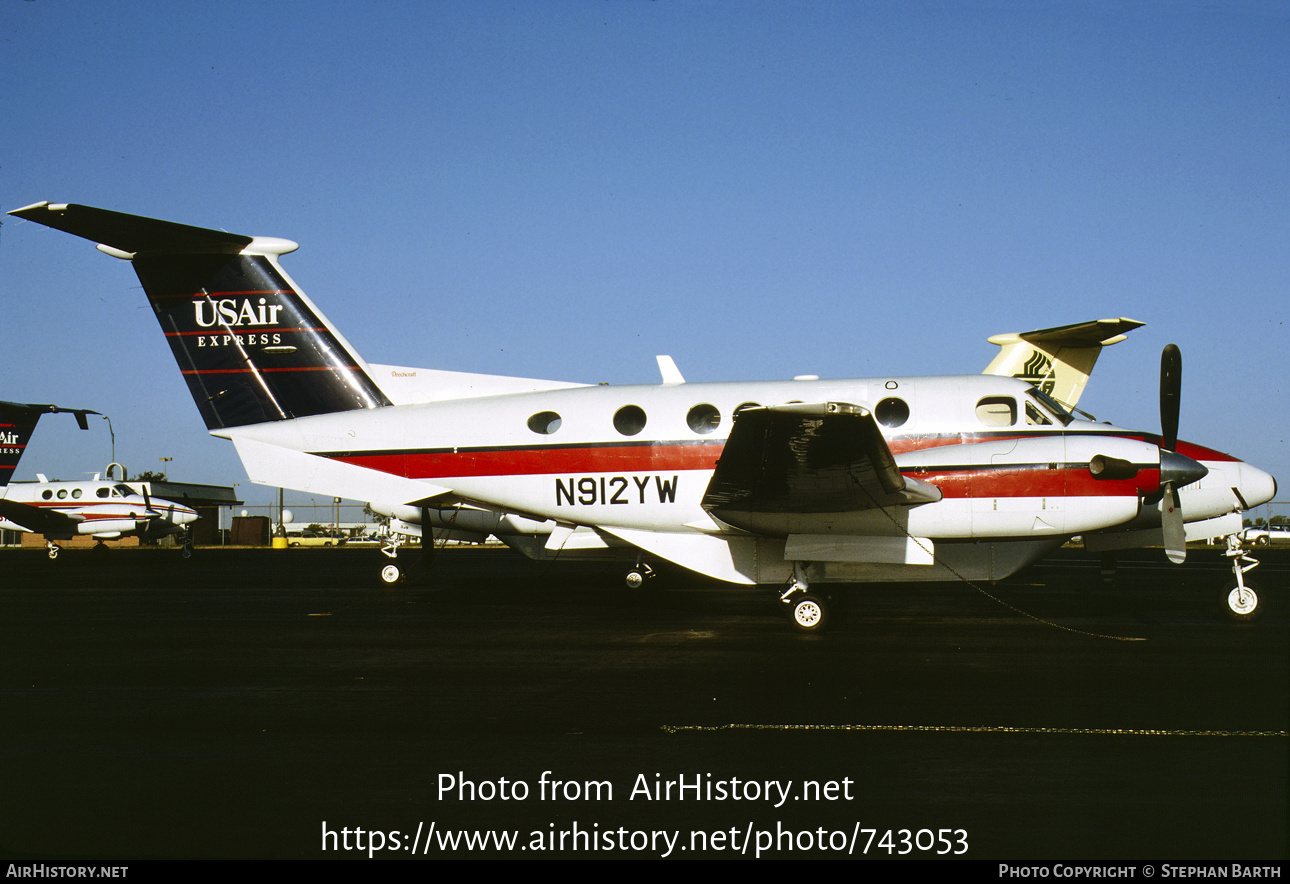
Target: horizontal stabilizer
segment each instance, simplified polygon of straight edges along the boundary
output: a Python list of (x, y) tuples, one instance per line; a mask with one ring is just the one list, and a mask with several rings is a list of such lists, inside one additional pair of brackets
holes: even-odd
[(239, 252), (253, 241), (253, 237), (196, 227), (75, 204), (54, 204), (43, 202), (8, 212), (9, 214), (81, 237), (124, 253), (171, 252), (197, 253), (206, 252)]
[(1124, 341), (1126, 333), (1145, 324), (1134, 320), (1121, 317), (1086, 322), (1019, 333), (996, 335), (987, 339), (1002, 349), (982, 373), (1026, 380), (1068, 408), (1073, 408), (1079, 399), (1103, 347)]

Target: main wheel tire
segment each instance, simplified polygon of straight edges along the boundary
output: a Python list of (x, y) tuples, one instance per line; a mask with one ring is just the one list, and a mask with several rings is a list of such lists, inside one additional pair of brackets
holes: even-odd
[(806, 593), (791, 600), (789, 610), (790, 620), (795, 629), (808, 633), (816, 633), (823, 630), (828, 620), (828, 610), (823, 600), (814, 594)]
[(645, 581), (645, 574), (639, 568), (633, 568), (626, 573), (625, 580), (627, 588), (633, 590), (641, 589)]
[(1229, 618), (1237, 622), (1251, 622), (1258, 619), (1262, 616), (1265, 606), (1256, 587), (1247, 582), (1243, 587), (1235, 585), (1225, 586), (1223, 593), (1223, 602), (1224, 608)]
[(383, 583), (387, 585), (396, 585), (402, 582), (404, 576), (398, 565), (393, 563), (383, 566), (380, 572), (380, 577)]

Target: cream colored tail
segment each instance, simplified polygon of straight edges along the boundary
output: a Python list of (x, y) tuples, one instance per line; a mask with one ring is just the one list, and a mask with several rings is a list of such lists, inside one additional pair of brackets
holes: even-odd
[(1030, 382), (1068, 408), (1074, 408), (1080, 397), (1103, 347), (1123, 341), (1128, 331), (1141, 327), (1144, 323), (1122, 317), (1113, 319), (1106, 319), (1026, 332), (995, 335), (987, 339), (1002, 348), (982, 373), (1023, 379)]

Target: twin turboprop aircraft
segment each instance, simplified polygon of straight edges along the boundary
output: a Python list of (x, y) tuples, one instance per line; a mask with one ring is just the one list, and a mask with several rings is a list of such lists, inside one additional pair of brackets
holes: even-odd
[(145, 488), (142, 494), (122, 481), (93, 479), (86, 481), (50, 481), (40, 474), (37, 482), (9, 483), (40, 416), (49, 413), (72, 412), (83, 430), (87, 428), (86, 415), (99, 413), (83, 409), (67, 409), (56, 406), (0, 402), (0, 528), (42, 534), (46, 537), (49, 557), (56, 560), (60, 549), (54, 541), (89, 535), (101, 541), (134, 534), (148, 541), (175, 534), (184, 536), (184, 553), (187, 557), (191, 552), (186, 525), (196, 520), (198, 514), (190, 507), (167, 500), (152, 499)]
[[(493, 535), (535, 558), (634, 557), (627, 582), (638, 585), (649, 573), (648, 560), (665, 561), (735, 584), (778, 584), (794, 625), (818, 630), (828, 617), (828, 584), (874, 581), (1000, 580), (1080, 535), (1104, 549), (1161, 544), (1179, 562), (1188, 538), (1236, 535), (1243, 511), (1273, 498), (1273, 477), (1224, 453), (1177, 440), (1180, 359), (1174, 347), (1162, 359), (1162, 435), (1078, 419), (1056, 397), (1073, 406), (1098, 350), (1138, 323), (1085, 324), (1080, 358), (1056, 361), (1079, 381), (1071, 387), (1047, 361), (1073, 326), (992, 340), (1005, 348), (986, 375), (687, 384), (669, 357), (659, 357), (662, 385), (596, 386), (367, 364), (285, 273), (279, 258), (298, 247), (289, 240), (231, 234), (71, 204), (40, 203), (9, 213), (89, 239), (108, 255), (131, 261), (210, 433), (232, 441), (253, 482), (371, 502), (374, 509), (439, 534)], [(1238, 617), (1257, 613), (1257, 596), (1242, 578), (1251, 560), (1236, 557), (1229, 603)], [(402, 575), (392, 548), (382, 579), (396, 581)]]

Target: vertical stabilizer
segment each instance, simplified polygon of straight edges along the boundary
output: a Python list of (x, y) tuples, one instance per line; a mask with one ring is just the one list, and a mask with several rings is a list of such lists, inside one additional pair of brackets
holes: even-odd
[(987, 339), (1002, 348), (983, 373), (1018, 378), (1030, 382), (1068, 408), (1073, 408), (1079, 399), (1103, 347), (1123, 341), (1126, 333), (1145, 324), (1128, 318), (1099, 320), (1028, 332), (997, 335)]
[(9, 213), (89, 239), (113, 256), (131, 261), (208, 430), (391, 404), (356, 352), (282, 270), (277, 258), (297, 247), (287, 240), (226, 233), (71, 204), (38, 203)]
[(86, 415), (100, 413), (84, 409), (69, 409), (47, 404), (26, 404), (0, 401), (0, 487), (7, 486), (25, 450), (27, 444), (42, 414), (67, 412), (74, 413), (82, 430), (89, 428)]

